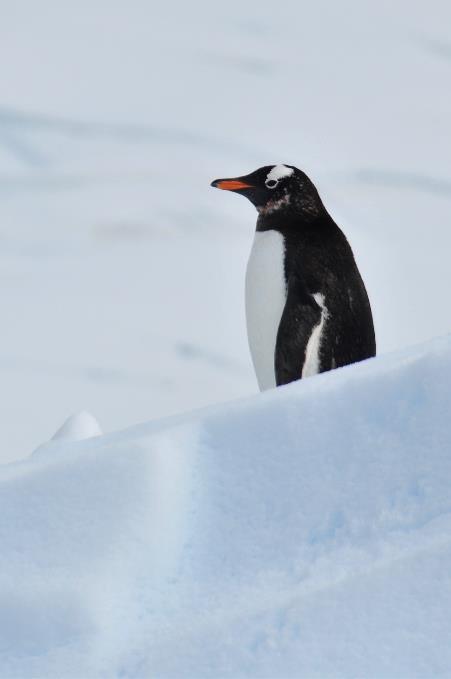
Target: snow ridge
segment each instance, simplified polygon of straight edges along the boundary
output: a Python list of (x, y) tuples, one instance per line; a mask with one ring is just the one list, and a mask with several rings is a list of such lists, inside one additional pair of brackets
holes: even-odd
[(367, 676), (427, 676), (431, 666), (435, 676), (445, 675), (451, 663), (449, 646), (451, 593), (447, 584), (451, 558), (451, 438), (448, 425), (450, 402), (447, 375), (451, 367), (451, 340), (447, 338), (403, 353), (358, 364), (205, 412), (80, 441), (53, 440), (39, 457), (0, 469), (1, 498), (0, 533), (2, 544), (1, 592), (8, 593), (0, 610), (0, 674), (10, 677), (141, 676), (215, 677), (262, 676), (306, 677)]

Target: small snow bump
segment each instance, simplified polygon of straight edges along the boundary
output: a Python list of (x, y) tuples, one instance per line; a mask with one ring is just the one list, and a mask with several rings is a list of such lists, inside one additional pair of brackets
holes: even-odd
[(69, 417), (57, 431), (52, 438), (52, 440), (70, 440), (75, 441), (90, 438), (96, 436), (101, 435), (102, 431), (96, 419), (88, 411), (82, 411)]

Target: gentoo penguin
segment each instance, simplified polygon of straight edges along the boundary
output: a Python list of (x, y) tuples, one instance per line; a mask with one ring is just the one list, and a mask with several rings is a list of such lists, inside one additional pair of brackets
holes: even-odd
[(305, 173), (293, 166), (281, 164), (263, 167), (243, 177), (213, 180), (211, 186), (245, 195), (259, 211), (255, 236), (246, 272), (246, 315), (249, 344), (259, 387), (263, 390), (359, 361), (374, 356), (376, 351), (374, 328), (369, 300), (349, 243), (343, 233), (326, 210), (315, 186)]

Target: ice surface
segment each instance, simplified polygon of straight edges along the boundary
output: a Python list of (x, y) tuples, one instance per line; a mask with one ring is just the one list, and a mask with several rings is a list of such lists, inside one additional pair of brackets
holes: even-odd
[(252, 206), (232, 195), (217, 195), (208, 185), (215, 176), (238, 176), (279, 158), (308, 172), (328, 207), (350, 238), (373, 304), (379, 352), (397, 349), (451, 331), (451, 314), (446, 312), (451, 273), (449, 264), (451, 209), (451, 92), (450, 3), (438, 0), (425, 3), (285, 0), (283, 13), (275, 3), (195, 0), (188, 3), (114, 3), (98, 0), (82, 3), (16, 0), (2, 9), (0, 28), (0, 61), (8, 65), (0, 83), (0, 360), (1, 378), (0, 403), (1, 461), (22, 457), (51, 435), (69, 414), (87, 407), (107, 430), (254, 393), (257, 388), (248, 351), (244, 319), (244, 274), (256, 216)]
[(247, 399), (80, 442), (52, 441), (31, 459), (2, 467), (0, 474), (1, 605), (0, 610), (0, 675), (9, 678), (192, 677), (307, 677), (450, 677), (451, 591), (451, 454), (449, 373), (451, 369), (451, 337), (419, 347), (331, 372)]

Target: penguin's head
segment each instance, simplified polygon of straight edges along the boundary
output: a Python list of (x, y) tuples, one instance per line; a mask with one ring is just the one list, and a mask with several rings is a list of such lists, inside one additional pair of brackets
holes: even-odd
[(301, 213), (312, 216), (319, 214), (322, 204), (317, 191), (314, 185), (305, 173), (293, 166), (283, 164), (263, 166), (250, 174), (234, 178), (219, 179), (212, 181), (211, 186), (221, 189), (235, 192), (245, 196), (251, 201), (260, 214), (269, 214), (277, 211)]

